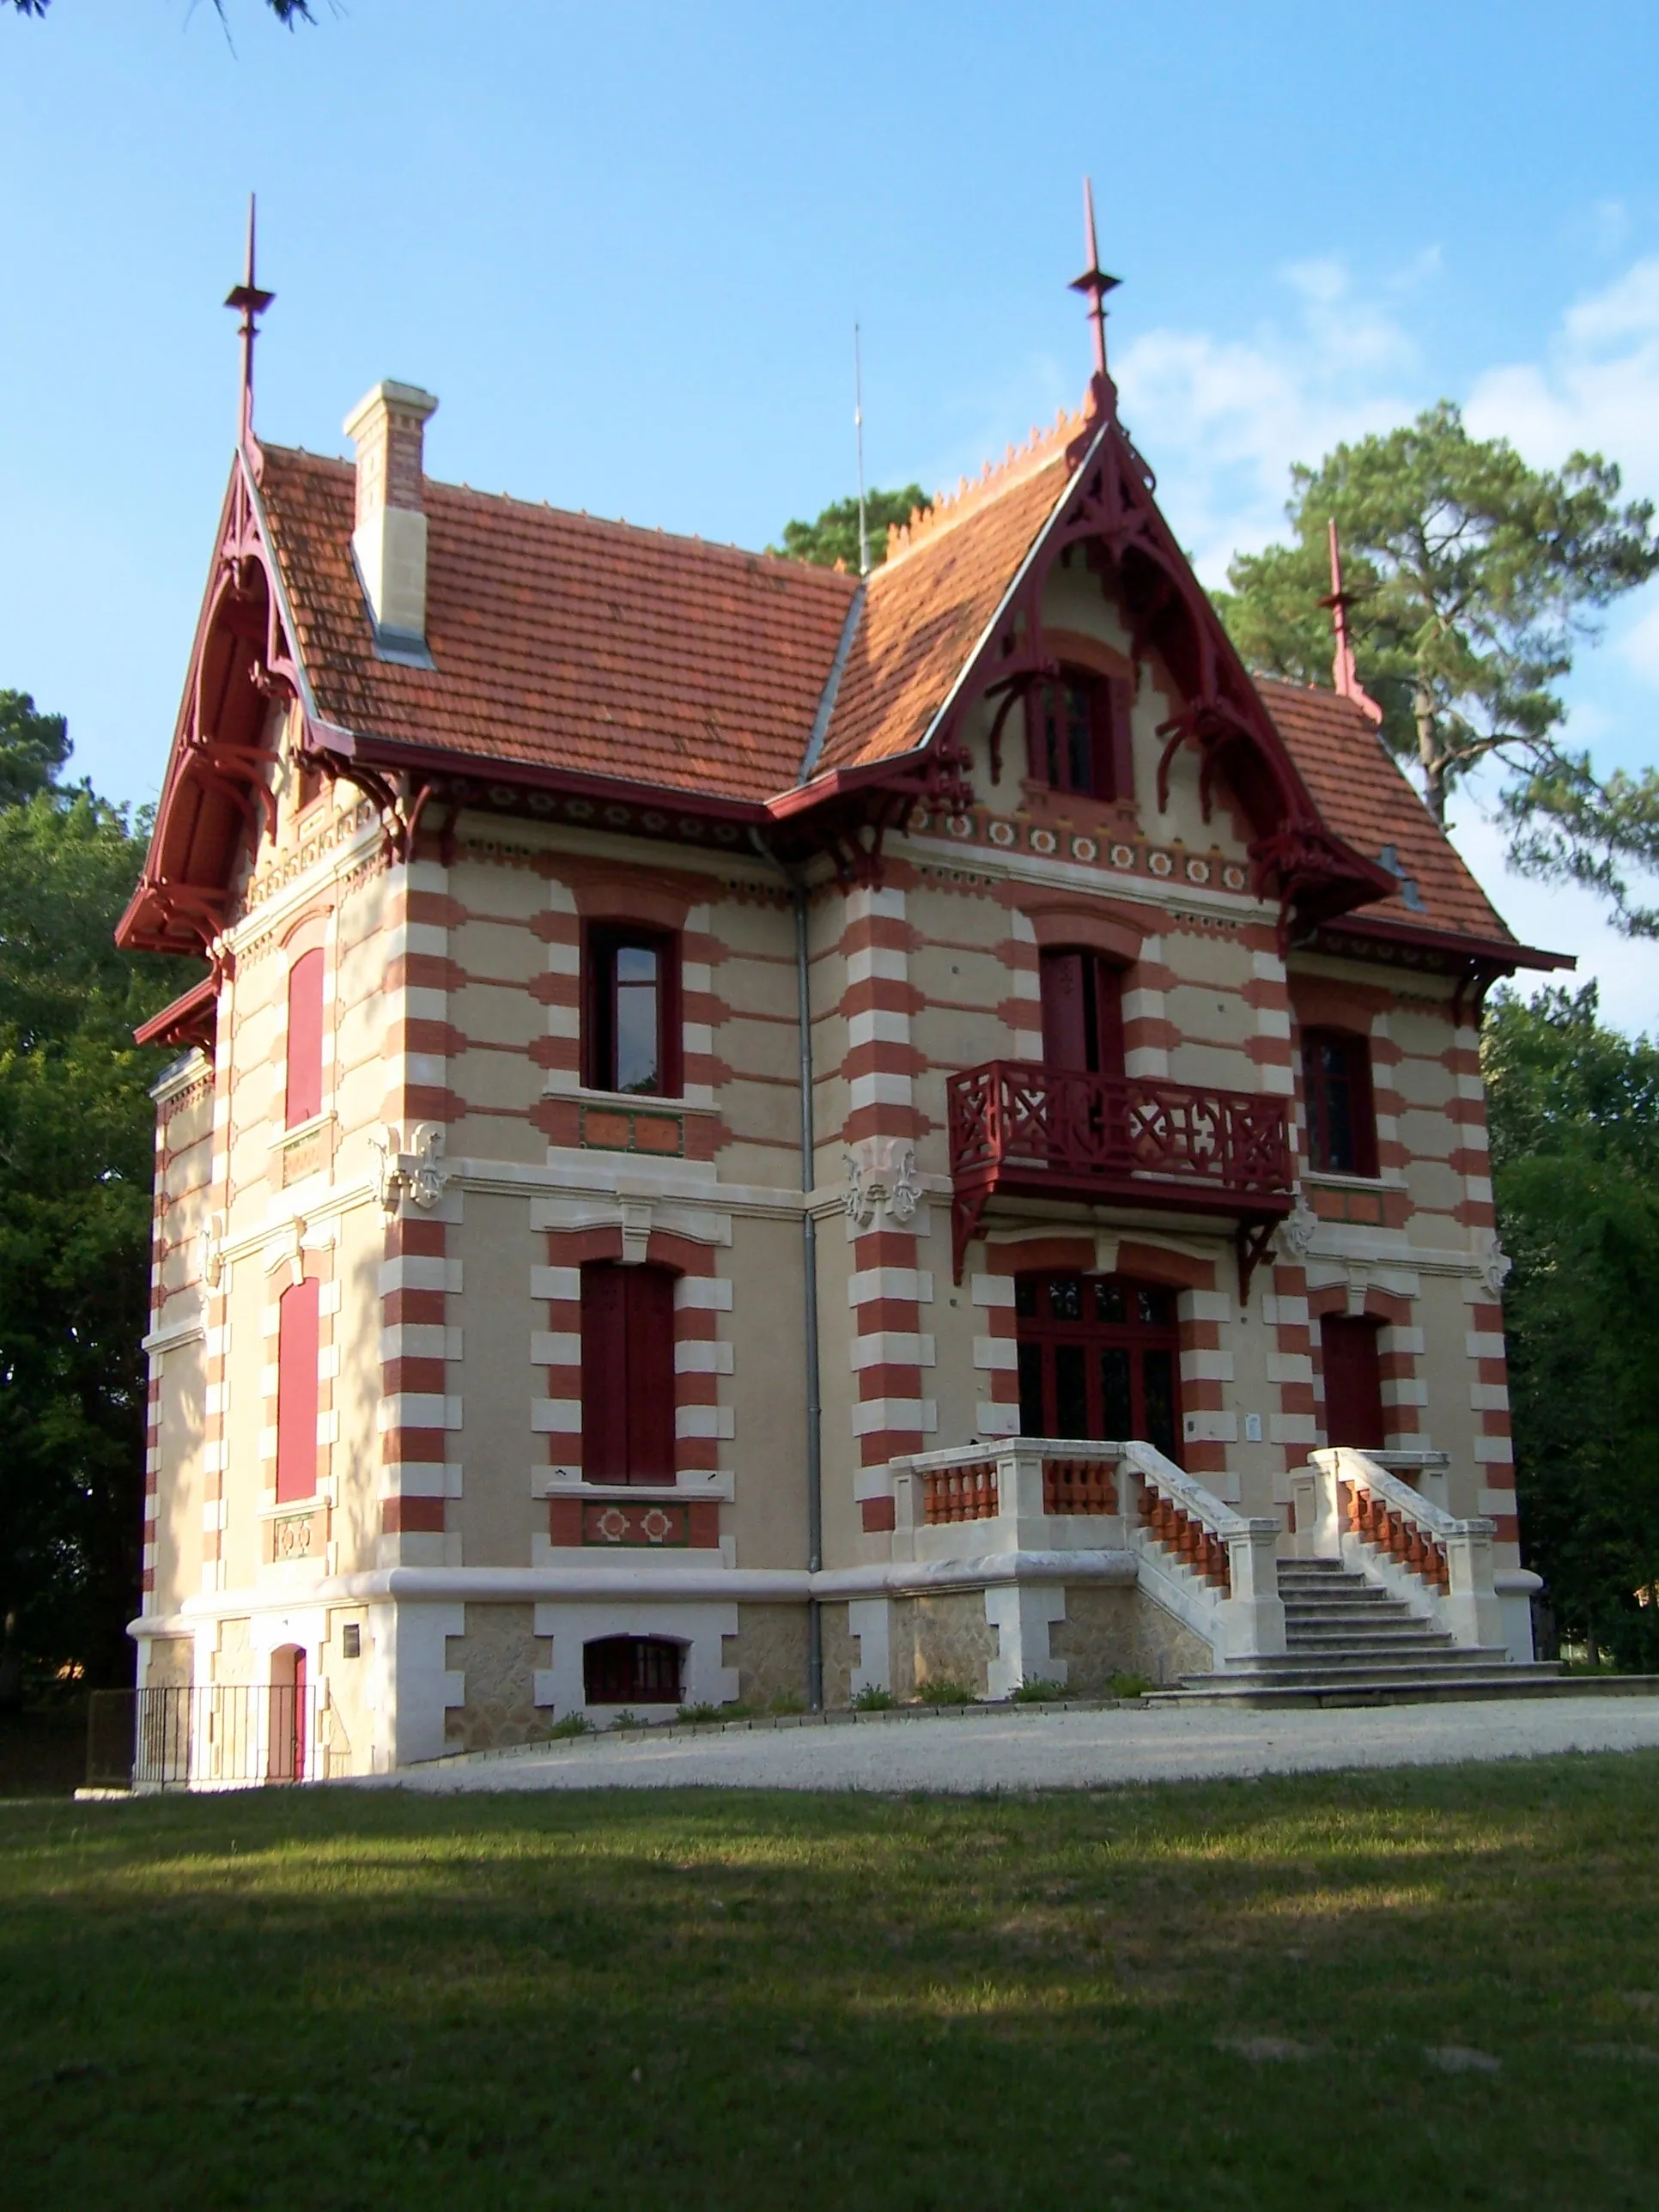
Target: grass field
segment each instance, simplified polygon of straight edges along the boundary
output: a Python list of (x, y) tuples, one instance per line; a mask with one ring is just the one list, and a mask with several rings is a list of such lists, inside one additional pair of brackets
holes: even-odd
[(1659, 2183), (1659, 1753), (1028, 1798), (915, 1800), (657, 1792), (442, 1799), (332, 1790), (92, 1806), (0, 1802), (0, 2203), (20, 2207), (1223, 2207), (1653, 2206)]

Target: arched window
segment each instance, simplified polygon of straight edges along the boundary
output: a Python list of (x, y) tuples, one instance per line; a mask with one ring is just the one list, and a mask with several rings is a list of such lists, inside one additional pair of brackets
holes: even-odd
[(643, 1096), (678, 1096), (681, 1089), (678, 939), (673, 933), (605, 924), (592, 926), (587, 935), (586, 1006), (583, 1029), (583, 1076), (588, 1087)]
[(1328, 1444), (1367, 1450), (1382, 1450), (1387, 1443), (1386, 1418), (1382, 1398), (1378, 1322), (1364, 1316), (1326, 1316), (1319, 1322), (1324, 1398), (1324, 1424)]
[(588, 1705), (678, 1705), (682, 1700), (684, 1646), (671, 1639), (648, 1637), (617, 1636), (589, 1641), (584, 1647), (584, 1698)]
[(1368, 1040), (1358, 1034), (1328, 1028), (1312, 1028), (1303, 1032), (1304, 1095), (1310, 1166), (1316, 1170), (1374, 1177), (1378, 1170)]
[(1179, 1342), (1174, 1291), (1120, 1277), (1042, 1273), (1016, 1278), (1016, 1309), (1022, 1433), (1031, 1436), (1146, 1442), (1173, 1461), (1180, 1462)]
[(310, 1277), (284, 1291), (279, 1306), (276, 1473), (276, 1489), (278, 1504), (310, 1498), (315, 1493), (318, 1461), (319, 1284)]
[(324, 951), (319, 947), (301, 954), (290, 966), (288, 981), (288, 1019), (286, 1057), (285, 1123), (291, 1128), (319, 1115), (322, 1106), (322, 1052), (324, 1022)]
[(581, 1297), (582, 1456), (584, 1480), (592, 1482), (672, 1483), (675, 1478), (673, 1274), (656, 1266), (602, 1263), (583, 1268)]
[(1043, 949), (1039, 963), (1045, 1064), (1054, 1069), (1121, 1077), (1124, 1068), (1123, 1018), (1121, 1009), (1122, 971), (1091, 949)]
[(1069, 670), (1057, 679), (1034, 687), (1027, 703), (1029, 767), (1031, 781), (1059, 792), (1103, 800), (1133, 797), (1130, 742), (1131, 687), (1127, 680)]

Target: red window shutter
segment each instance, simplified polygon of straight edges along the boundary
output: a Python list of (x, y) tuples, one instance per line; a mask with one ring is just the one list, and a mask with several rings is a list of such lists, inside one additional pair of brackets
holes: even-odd
[(628, 1458), (626, 1278), (629, 1271), (617, 1264), (586, 1267), (582, 1273), (581, 1325), (583, 1477), (592, 1482), (625, 1480)]
[(1132, 802), (1134, 793), (1132, 728), (1133, 687), (1127, 678), (1111, 678), (1101, 686), (1099, 712), (1105, 726), (1097, 733), (1097, 796)]
[(322, 1103), (322, 1067), (324, 953), (319, 947), (300, 956), (289, 972), (285, 1112), (286, 1126), (292, 1127), (320, 1114)]
[(1329, 1316), (1321, 1321), (1321, 1342), (1325, 1399), (1325, 1427), (1328, 1443), (1371, 1450), (1383, 1449), (1386, 1441), (1385, 1416), (1382, 1400), (1377, 1324), (1363, 1317)]
[(319, 1285), (314, 1278), (290, 1286), (282, 1296), (279, 1311), (276, 1484), (277, 1503), (311, 1498), (315, 1492), (318, 1456)]
[(1097, 958), (1092, 960), (1097, 1010), (1097, 1072), (1108, 1076), (1121, 1077), (1124, 1072), (1125, 1051), (1122, 1002), (1123, 974)]
[(673, 1277), (660, 1268), (637, 1267), (628, 1270), (629, 1478), (636, 1481), (673, 1481), (675, 1472)]
[(1347, 1040), (1347, 1059), (1355, 1174), (1375, 1178), (1378, 1172), (1377, 1146), (1369, 1042), (1357, 1036)]
[(1040, 957), (1040, 981), (1045, 1064), (1055, 1069), (1085, 1071), (1088, 1068), (1088, 1026), (1084, 993), (1090, 981), (1085, 953), (1078, 951), (1045, 951)]

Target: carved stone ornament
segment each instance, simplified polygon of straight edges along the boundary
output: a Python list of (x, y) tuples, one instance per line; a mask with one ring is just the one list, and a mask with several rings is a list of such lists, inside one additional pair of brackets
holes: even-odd
[(847, 1214), (855, 1231), (866, 1230), (878, 1224), (905, 1225), (912, 1220), (923, 1192), (917, 1174), (914, 1146), (895, 1138), (872, 1138), (859, 1140), (844, 1156), (848, 1186), (845, 1203)]
[(1514, 1264), (1510, 1256), (1504, 1252), (1498, 1232), (1492, 1231), (1483, 1255), (1481, 1269), (1482, 1278), (1494, 1297), (1500, 1297)]
[(199, 1233), (198, 1246), (200, 1275), (204, 1285), (210, 1291), (217, 1291), (222, 1280), (225, 1265), (222, 1249), (226, 1232), (225, 1218), (222, 1213), (213, 1212)]
[(441, 1200), (450, 1172), (442, 1164), (447, 1133), (441, 1125), (416, 1121), (403, 1127), (389, 1124), (372, 1141), (379, 1157), (378, 1192), (381, 1205), (391, 1213), (404, 1199), (422, 1211), (432, 1209)]
[(1304, 1193), (1298, 1184), (1296, 1188), (1292, 1209), (1280, 1226), (1279, 1235), (1281, 1244), (1286, 1253), (1297, 1259), (1304, 1257), (1310, 1249), (1319, 1225), (1318, 1217), (1309, 1205)]

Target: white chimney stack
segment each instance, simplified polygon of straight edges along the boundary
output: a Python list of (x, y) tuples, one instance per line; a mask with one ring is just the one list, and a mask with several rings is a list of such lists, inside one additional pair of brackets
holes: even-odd
[(425, 642), (428, 527), (423, 508), (423, 425), (439, 404), (436, 398), (416, 387), (387, 380), (375, 386), (349, 414), (343, 427), (356, 447), (356, 521), (352, 546), (357, 570), (375, 626), (379, 648), (385, 658), (431, 665)]

